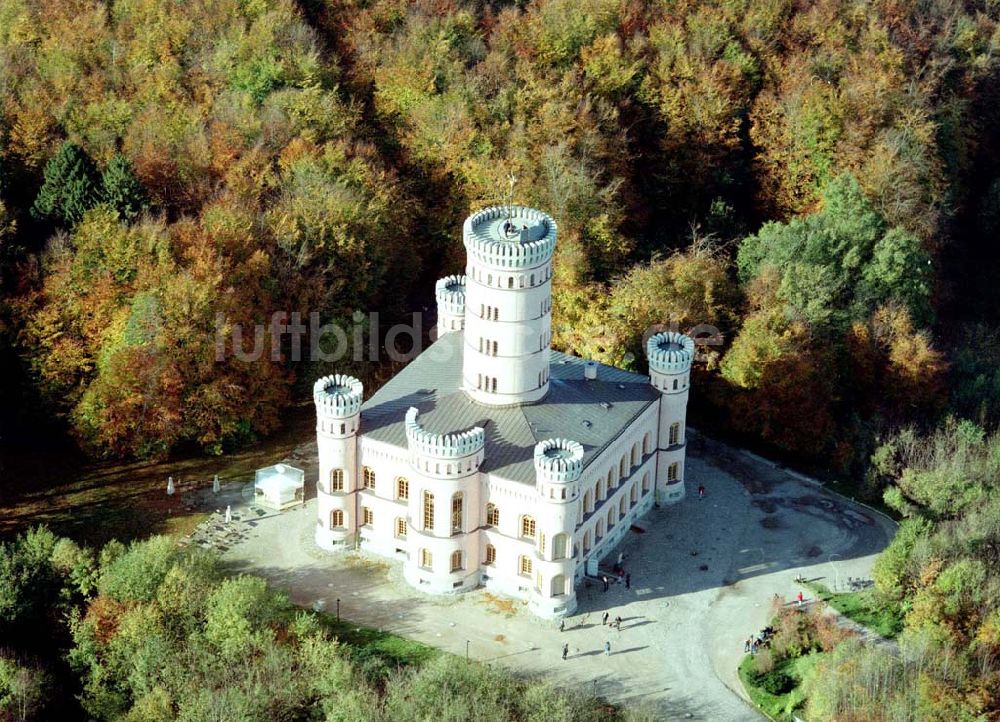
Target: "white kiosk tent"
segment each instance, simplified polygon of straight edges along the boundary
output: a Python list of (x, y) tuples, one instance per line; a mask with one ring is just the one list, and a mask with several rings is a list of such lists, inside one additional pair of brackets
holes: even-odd
[(255, 502), (263, 506), (280, 511), (296, 505), (304, 503), (304, 471), (281, 463), (257, 470), (255, 477)]

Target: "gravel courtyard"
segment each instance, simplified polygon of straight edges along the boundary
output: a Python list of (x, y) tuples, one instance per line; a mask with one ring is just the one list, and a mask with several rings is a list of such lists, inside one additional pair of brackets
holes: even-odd
[[(394, 632), (458, 654), (504, 664), (521, 671), (548, 675), (556, 684), (596, 693), (618, 703), (649, 706), (666, 719), (760, 720), (744, 698), (736, 675), (745, 637), (765, 626), (774, 594), (790, 599), (799, 591), (793, 580), (799, 574), (828, 581), (869, 575), (875, 555), (892, 539), (893, 522), (735, 449), (691, 433), (687, 454), (688, 498), (679, 505), (653, 510), (643, 521), (646, 533), (630, 533), (619, 546), (633, 580), (631, 591), (617, 584), (604, 594), (599, 584), (578, 588), (579, 608), (561, 633), (556, 623), (535, 619), (520, 604), (479, 591), (447, 599), (422, 595), (403, 582), (399, 563), (353, 554), (337, 557), (314, 547), (315, 499), (290, 512), (260, 516), (248, 512), (238, 492), (231, 491), (213, 501), (232, 504), (236, 518), (222, 557), (231, 569), (262, 575), (300, 604), (310, 606), (319, 600), (333, 613), (339, 598), (341, 616), (361, 624)], [(306, 468), (308, 480), (315, 477), (315, 444), (302, 446), (290, 461)], [(603, 612), (623, 618), (620, 632), (601, 626)], [(563, 642), (570, 644), (569, 659), (560, 660)], [(694, 493), (700, 483), (707, 488), (704, 500)], [(611, 641), (611, 657), (602, 654), (605, 641)]]

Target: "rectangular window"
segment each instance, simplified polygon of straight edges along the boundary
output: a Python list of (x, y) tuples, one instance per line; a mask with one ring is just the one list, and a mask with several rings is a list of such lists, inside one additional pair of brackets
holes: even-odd
[(408, 499), (409, 493), (409, 481), (404, 477), (398, 477), (396, 482), (397, 488), (396, 490), (397, 494), (397, 499), (404, 500)]
[(670, 425), (669, 434), (669, 445), (676, 445), (679, 443), (680, 431), (680, 423), (674, 423)]
[(405, 518), (400, 517), (396, 519), (395, 526), (395, 536), (401, 538), (405, 538), (407, 534), (407, 523)]
[(462, 530), (463, 499), (461, 494), (457, 494), (452, 497), (451, 518), (451, 533), (460, 533)]
[(492, 526), (498, 526), (499, 522), (499, 508), (492, 504), (488, 504), (486, 514), (486, 524)]
[(420, 566), (424, 569), (431, 570), (433, 567), (433, 560), (432, 553), (426, 549), (422, 549), (420, 553)]
[(486, 547), (485, 560), (485, 564), (491, 565), (495, 564), (496, 560), (496, 550), (494, 546), (489, 543)]
[(523, 516), (521, 523), (521, 536), (525, 538), (529, 538), (533, 539), (535, 537), (536, 529), (536, 523), (532, 516)]
[(453, 572), (461, 570), (463, 568), (462, 561), (462, 551), (456, 551), (452, 553), (451, 558), (450, 570)]
[(532, 575), (532, 560), (527, 556), (523, 555), (519, 557), (519, 575), (529, 577)]
[(373, 523), (373, 513), (370, 507), (362, 507), (362, 524), (366, 526), (371, 526)]
[(673, 482), (678, 480), (679, 476), (679, 466), (677, 462), (669, 464), (667, 478), (668, 482)]
[(495, 393), (497, 389), (497, 381), (496, 377), (492, 377), (492, 387), (491, 391)]
[(426, 491), (423, 494), (423, 529), (426, 531), (433, 531), (434, 523), (434, 495)]
[(331, 472), (331, 491), (339, 492), (344, 490), (344, 474), (342, 469), (333, 469)]

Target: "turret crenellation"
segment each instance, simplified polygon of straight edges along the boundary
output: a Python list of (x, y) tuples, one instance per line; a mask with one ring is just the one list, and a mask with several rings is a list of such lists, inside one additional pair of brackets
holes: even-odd
[(472, 455), (482, 451), (485, 444), (485, 430), (478, 426), (462, 431), (444, 434), (429, 432), (422, 428), (418, 420), (419, 410), (411, 406), (405, 415), (405, 427), (408, 444), (411, 451), (427, 457), (443, 459), (456, 459)]
[(485, 266), (505, 270), (536, 267), (550, 260), (556, 241), (557, 229), (556, 222), (549, 215), (537, 210), (520, 206), (495, 206), (486, 208), (468, 217), (463, 226), (464, 243), (470, 255)]
[(314, 400), (318, 413), (337, 418), (345, 418), (353, 416), (359, 413), (363, 397), (363, 385), (361, 381), (349, 375), (333, 374), (318, 379), (314, 385)]
[(464, 314), (465, 306), (465, 295), (466, 277), (462, 275), (450, 275), (436, 281), (435, 294), (438, 306), (439, 312), (444, 311), (451, 314), (458, 315)]
[(557, 438), (545, 440), (536, 444), (534, 451), (534, 464), (537, 478), (549, 481), (560, 482), (568, 482), (577, 480), (582, 474), (584, 450), (580, 443), (566, 439)]
[(689, 371), (694, 357), (694, 343), (691, 337), (672, 331), (659, 333), (649, 338), (646, 348), (649, 365), (651, 370), (664, 374), (680, 374)]

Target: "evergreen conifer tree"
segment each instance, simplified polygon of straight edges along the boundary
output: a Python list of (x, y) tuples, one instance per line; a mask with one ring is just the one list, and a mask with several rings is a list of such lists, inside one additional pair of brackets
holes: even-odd
[(142, 185), (136, 176), (132, 165), (128, 158), (121, 153), (117, 153), (107, 165), (102, 175), (103, 195), (103, 200), (108, 203), (117, 210), (123, 219), (130, 221), (149, 206), (146, 193)]
[(34, 217), (41, 220), (48, 219), (72, 225), (79, 221), (84, 213), (100, 201), (100, 189), (98, 183), (98, 172), (96, 166), (83, 149), (71, 142), (66, 142), (48, 162), (44, 170), (44, 183), (30, 211)]

